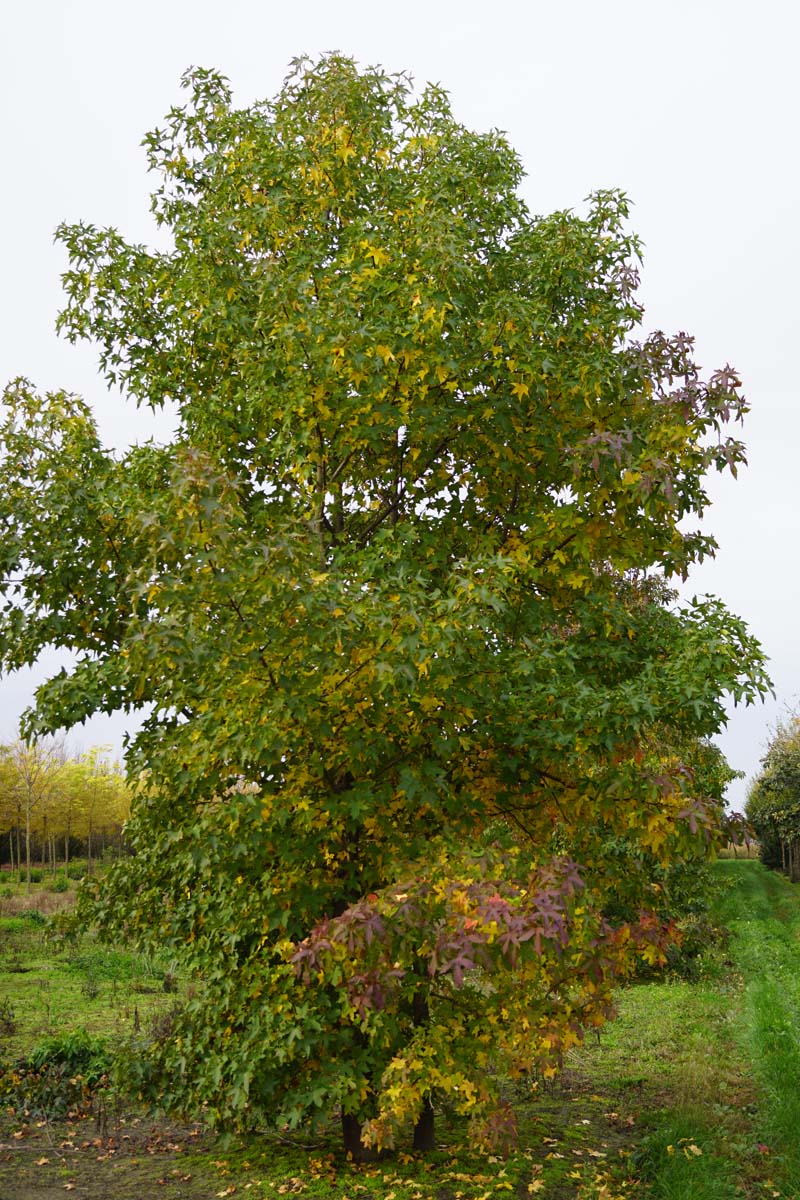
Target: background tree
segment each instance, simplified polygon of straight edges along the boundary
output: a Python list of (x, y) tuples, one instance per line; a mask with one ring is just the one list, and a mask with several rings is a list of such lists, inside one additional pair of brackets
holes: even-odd
[[(19, 738), (6, 748), (7, 772), (5, 772), (11, 796), (16, 803), (19, 824), (24, 830), (24, 853), (26, 886), (29, 892), (31, 881), (31, 845), (34, 822), (38, 817), (46, 820), (45, 811), (58, 786), (59, 778), (64, 771), (67, 757), (63, 738), (46, 737), (26, 742)], [(18, 864), (21, 872), (21, 863), (18, 856)]]
[(747, 817), (758, 835), (762, 859), (767, 865), (784, 870), (794, 882), (800, 879), (800, 718), (794, 716), (776, 728), (761, 764), (761, 771), (750, 786), (745, 811)]
[(101, 746), (70, 759), (61, 778), (51, 806), (50, 827), (54, 838), (59, 838), (64, 848), (64, 862), (68, 866), (71, 839), (78, 838), (84, 841), (90, 874), (99, 843), (101, 855), (108, 842), (116, 841), (118, 849), (122, 828), (130, 812), (130, 792), (120, 765), (108, 759), (109, 746)]
[(37, 848), (43, 864), (48, 856), (53, 872), (57, 865), (60, 845), (64, 851), (64, 862), (68, 867), (71, 839), (83, 840), (90, 864), (99, 838), (102, 851), (108, 841), (115, 840), (118, 847), (123, 825), (129, 814), (130, 791), (119, 765), (107, 761), (108, 747), (95, 747), (85, 754), (70, 755), (63, 742), (19, 741), (0, 748), (0, 830), (7, 831), (11, 858), (21, 873), (23, 835), (26, 831), (27, 858)]
[(62, 332), (99, 343), (102, 370), (141, 404), (176, 403), (180, 422), (172, 445), (138, 447), (118, 458), (102, 450), (88, 407), (64, 393), (41, 397), (23, 380), (7, 391), (0, 502), (5, 584), (0, 649), (6, 669), (34, 660), (46, 643), (72, 648), (78, 665), (40, 687), (29, 730), (73, 724), (94, 711), (151, 706), (127, 759), (139, 787), (129, 831), (136, 855), (99, 891), (94, 911), (105, 930), (123, 929), (145, 946), (166, 945), (198, 971), (199, 987), (165, 1053), (160, 1099), (205, 1102), (216, 1121), (297, 1123), (340, 1108), (347, 1147), (357, 1154), (410, 1118), (419, 1149), (432, 1144), (435, 1098), (499, 1122), (495, 1081), (503, 1070), (555, 1072), (563, 1049), (610, 1013), (612, 987), (638, 952), (657, 959), (664, 935), (657, 918), (609, 922), (601, 869), (584, 872), (553, 843), (559, 828), (581, 856), (619, 834), (664, 861), (713, 836), (717, 810), (696, 796), (682, 756), (657, 752), (656, 735), (690, 746), (724, 722), (723, 692), (749, 701), (767, 686), (761, 653), (740, 622), (713, 599), (681, 607), (634, 584), (634, 573), (683, 574), (715, 544), (690, 525), (707, 503), (703, 474), (742, 462), (743, 445), (724, 431), (747, 408), (730, 367), (702, 379), (686, 334), (635, 341), (638, 242), (626, 231), (627, 202), (619, 193), (597, 193), (583, 218), (568, 212), (533, 219), (517, 196), (521, 165), (500, 134), (474, 135), (455, 122), (444, 94), (335, 56), (297, 64), (276, 99), (236, 111), (223, 78), (200, 70), (185, 77), (190, 99), (145, 140), (159, 183), (152, 206), (173, 247), (158, 253), (86, 224), (59, 230), (70, 257)]
[(17, 787), (9, 746), (0, 744), (0, 828), (8, 838), (8, 851), (12, 872), (16, 871), (19, 879), (21, 857), (22, 799)]

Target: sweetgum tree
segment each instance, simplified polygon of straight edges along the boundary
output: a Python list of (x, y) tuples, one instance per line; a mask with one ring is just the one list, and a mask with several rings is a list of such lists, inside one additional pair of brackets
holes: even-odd
[[(190, 100), (145, 140), (157, 184), (152, 207), (173, 248), (159, 253), (87, 224), (60, 228), (69, 257), (61, 332), (98, 343), (102, 372), (141, 405), (176, 404), (180, 424), (170, 445), (142, 445), (117, 458), (100, 445), (88, 406), (68, 394), (39, 396), (25, 380), (8, 388), (2, 442), (2, 661), (7, 670), (35, 660), (46, 644), (72, 649), (76, 665), (41, 686), (27, 728), (41, 732), (120, 708), (148, 713), (127, 754), (139, 790), (128, 832), (136, 855), (105, 882), (94, 906), (102, 927), (172, 951), (197, 972), (198, 988), (161, 1053), (160, 1100), (184, 1106), (204, 1102), (217, 1122), (298, 1124), (339, 1109), (349, 1150), (389, 1143), (402, 1122), (414, 1124), (417, 1148), (431, 1145), (437, 1097), (503, 1131), (496, 1081), (503, 1072), (555, 1072), (563, 1050), (610, 1014), (612, 987), (637, 953), (657, 959), (665, 932), (603, 849), (615, 837), (664, 862), (712, 836), (720, 801), (693, 785), (692, 747), (724, 722), (723, 692), (748, 701), (766, 686), (761, 653), (740, 622), (713, 599), (677, 608), (660, 579), (683, 574), (715, 544), (690, 523), (705, 507), (704, 473), (741, 463), (743, 446), (724, 430), (746, 410), (731, 368), (701, 377), (687, 335), (635, 338), (638, 251), (621, 194), (597, 193), (585, 213), (532, 217), (518, 195), (521, 163), (500, 134), (476, 135), (455, 122), (444, 93), (333, 56), (297, 64), (276, 99), (237, 111), (222, 77), (198, 70), (185, 77)], [(608, 920), (606, 899), (624, 889), (633, 920)]]

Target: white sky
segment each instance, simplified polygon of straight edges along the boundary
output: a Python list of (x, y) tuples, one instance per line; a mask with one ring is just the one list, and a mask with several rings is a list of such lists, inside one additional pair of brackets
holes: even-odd
[[(525, 198), (534, 213), (575, 206), (594, 188), (622, 187), (634, 201), (633, 226), (646, 243), (642, 296), (647, 308), (644, 327), (693, 332), (700, 362), (709, 369), (733, 362), (754, 408), (744, 431), (752, 465), (736, 482), (714, 481), (708, 525), (721, 543), (717, 560), (696, 570), (689, 591), (715, 593), (748, 622), (771, 656), (776, 702), (735, 712), (720, 742), (733, 766), (754, 774), (771, 724), (800, 693), (800, 525), (796, 455), (800, 434), (794, 354), (800, 349), (800, 237), (797, 208), (800, 9), (790, 0), (560, 0), (494, 0), (409, 0), (388, 6), (354, 0), (286, 4), (286, 0), (138, 0), (137, 4), (92, 0), (5, 0), (0, 25), (0, 138), (3, 180), (0, 190), (0, 383), (24, 373), (41, 389), (62, 387), (81, 393), (95, 405), (105, 439), (118, 446), (152, 431), (149, 418), (106, 394), (95, 372), (93, 351), (57, 340), (53, 329), (65, 259), (51, 238), (61, 219), (117, 226), (129, 239), (150, 240), (149, 188), (140, 140), (181, 97), (178, 78), (188, 65), (215, 67), (230, 76), (237, 104), (276, 93), (292, 57), (334, 49), (447, 87), (457, 117), (472, 129), (504, 129), (526, 165)], [(30, 698), (34, 675), (0, 681), (0, 737), (13, 737), (18, 714)], [(97, 719), (73, 743), (121, 742), (124, 719)], [(735, 805), (743, 798), (744, 784), (730, 790)]]

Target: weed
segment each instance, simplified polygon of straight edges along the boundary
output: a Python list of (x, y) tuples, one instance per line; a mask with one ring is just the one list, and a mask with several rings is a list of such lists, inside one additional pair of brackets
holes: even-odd
[(81, 985), (81, 993), (85, 999), (91, 1001), (96, 1000), (100, 994), (101, 988), (96, 978), (92, 976), (88, 976)]
[(17, 1026), (16, 1013), (10, 999), (7, 997), (0, 1001), (0, 1032), (6, 1035), (12, 1035), (16, 1032)]

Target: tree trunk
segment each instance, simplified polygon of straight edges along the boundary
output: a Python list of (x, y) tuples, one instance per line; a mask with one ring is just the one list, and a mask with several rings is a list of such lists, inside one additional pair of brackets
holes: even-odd
[(26, 853), (26, 894), (30, 894), (31, 884), (31, 821), (30, 806), (26, 805), (25, 843)]
[(435, 1130), (434, 1119), (434, 1109), (430, 1096), (426, 1096), (423, 1102), (423, 1107), (414, 1129), (413, 1142), (414, 1151), (425, 1152), (431, 1151), (435, 1148), (434, 1135)]
[(365, 1147), (361, 1140), (362, 1123), (357, 1116), (342, 1112), (341, 1117), (344, 1150), (352, 1157), (353, 1162), (363, 1162), (374, 1160), (376, 1156), (374, 1149)]
[[(415, 1126), (413, 1138), (413, 1149), (425, 1153), (434, 1149), (434, 1110), (431, 1098), (429, 1094), (424, 1097), (422, 1110)], [(414, 993), (412, 1003), (412, 1018), (414, 1027), (419, 1028), (427, 1025), (430, 1017), (427, 995), (423, 990), (425, 983), (421, 982)]]

